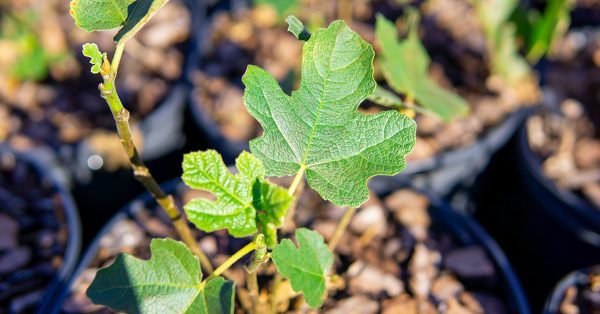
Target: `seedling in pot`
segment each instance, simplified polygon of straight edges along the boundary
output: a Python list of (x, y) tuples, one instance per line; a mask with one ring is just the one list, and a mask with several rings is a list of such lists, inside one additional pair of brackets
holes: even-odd
[[(490, 67), (493, 74), (502, 80), (505, 86), (516, 89), (523, 88), (518, 85), (537, 85), (532, 69), (530, 64), (536, 64), (542, 57), (551, 52), (554, 40), (564, 34), (568, 28), (570, 21), (569, 14), (574, 5), (572, 0), (552, 0), (547, 3), (544, 12), (540, 14), (534, 10), (527, 10), (519, 7), (519, 1), (514, 0), (500, 1), (478, 0), (471, 0), (486, 38)], [(526, 57), (520, 56), (518, 41), (524, 41), (526, 53)], [(518, 38), (518, 33), (525, 38)]]
[[(268, 305), (260, 301), (257, 274), (265, 264), (272, 260), (278, 271), (271, 293), (270, 312), (276, 312), (278, 287), (282, 280), (289, 280), (293, 290), (302, 294), (309, 307), (317, 308), (323, 305), (331, 273), (336, 240), (346, 227), (354, 210), (369, 198), (368, 179), (376, 175), (395, 175), (406, 167), (405, 157), (414, 147), (416, 128), (414, 121), (397, 111), (388, 111), (375, 115), (365, 115), (357, 111), (358, 106), (374, 91), (376, 84), (373, 78), (373, 48), (341, 21), (335, 21), (328, 27), (302, 37), (307, 40), (303, 49), (302, 76), (300, 87), (289, 96), (284, 93), (271, 75), (259, 67), (249, 66), (243, 78), (245, 86), (244, 102), (248, 110), (262, 125), (265, 134), (249, 143), (252, 153), (244, 152), (236, 159), (237, 174), (230, 171), (216, 151), (193, 152), (184, 157), (182, 180), (192, 188), (209, 192), (215, 196), (213, 200), (198, 198), (187, 203), (184, 208), (186, 215), (194, 225), (205, 232), (226, 229), (231, 236), (241, 238), (253, 236), (253, 240), (215, 269), (190, 235), (187, 223), (174, 204), (172, 197), (165, 195), (142, 162), (130, 136), (127, 111), (123, 106), (114, 86), (120, 58), (126, 43), (166, 1), (123, 0), (106, 3), (93, 0), (76, 0), (71, 3), (72, 14), (78, 25), (89, 31), (122, 27), (116, 36), (117, 46), (112, 61), (93, 44), (84, 45), (84, 54), (90, 57), (93, 65), (92, 72), (102, 74), (104, 82), (99, 88), (114, 115), (123, 145), (129, 156), (136, 176), (166, 210), (185, 244), (169, 239), (153, 240), (151, 244), (151, 259), (146, 261), (121, 254), (112, 265), (98, 272), (87, 294), (96, 303), (106, 305), (116, 310), (134, 313), (233, 313), (236, 285), (223, 277), (224, 272), (247, 254), (253, 255), (245, 267), (252, 305), (244, 309), (249, 312), (264, 312)], [(279, 230), (299, 196), (304, 180), (325, 199), (339, 206), (350, 206), (337, 228), (336, 235), (328, 245), (319, 233), (305, 228), (295, 230), (295, 242), (289, 239), (279, 240)], [(295, 175), (288, 189), (272, 183), (266, 177)], [(302, 24), (296, 18), (290, 27), (303, 30)]]
[(394, 91), (404, 95), (404, 102), (393, 93), (379, 86), (369, 99), (381, 105), (399, 109), (406, 109), (435, 115), (446, 121), (451, 120), (456, 117), (463, 116), (468, 113), (468, 107), (466, 101), (458, 95), (441, 87), (429, 77), (428, 72), (431, 61), (429, 56), (419, 38), (418, 31), (420, 16), (416, 9), (408, 9), (405, 18), (407, 26), (407, 36), (402, 40), (398, 40), (398, 34), (395, 24), (380, 15), (377, 17), (375, 34), (381, 49), (381, 55), (377, 58), (386, 81)]
[(544, 11), (539, 11), (533, 8), (524, 7), (516, 1), (506, 1), (515, 9), (510, 18), (516, 26), (518, 36), (523, 39), (526, 50), (526, 57), (529, 63), (534, 64), (546, 55), (553, 55), (556, 48), (556, 44), (555, 40), (565, 35), (570, 25), (570, 13), (575, 7), (575, 1), (571, 0), (550, 0), (545, 3)]
[(508, 21), (518, 2), (514, 0), (500, 1), (472, 0), (474, 7), (487, 41), (487, 47), (490, 66), (492, 74), (502, 80), (504, 85), (510, 87), (514, 87), (531, 80), (532, 73), (531, 68), (527, 62), (519, 53), (517, 42), (515, 25)]
[(18, 12), (11, 12), (11, 10), (3, 10), (0, 14), (0, 42), (5, 48), (3, 51), (3, 57), (0, 61), (0, 75), (5, 76), (10, 79), (18, 82), (23, 81), (39, 81), (44, 80), (53, 69), (64, 65), (66, 61), (69, 61), (70, 56), (67, 49), (63, 47), (62, 42), (50, 48), (46, 46), (36, 28), (39, 24), (40, 17), (32, 11)]

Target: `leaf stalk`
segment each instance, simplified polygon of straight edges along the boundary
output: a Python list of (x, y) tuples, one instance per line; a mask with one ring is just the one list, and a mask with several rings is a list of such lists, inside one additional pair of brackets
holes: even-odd
[(288, 194), (292, 197), (295, 193), (296, 189), (297, 189), (300, 182), (303, 178), (306, 169), (306, 165), (302, 164), (300, 168), (296, 174), (288, 190)]
[(256, 249), (256, 240), (248, 244), (228, 258), (226, 261), (213, 271), (211, 275), (205, 279), (205, 283), (219, 276), (220, 276), (228, 269), (240, 259)]
[(328, 245), (328, 248), (333, 252), (339, 243), (340, 240), (348, 226), (357, 209), (356, 207), (350, 207), (346, 209), (346, 210), (341, 220), (340, 220)]

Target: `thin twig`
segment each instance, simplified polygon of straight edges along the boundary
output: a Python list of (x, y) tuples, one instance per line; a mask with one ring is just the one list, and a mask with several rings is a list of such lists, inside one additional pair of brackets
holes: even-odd
[(288, 195), (292, 196), (294, 195), (299, 184), (304, 177), (305, 169), (306, 171), (306, 165), (302, 165), (294, 177), (294, 178), (288, 190)]
[(129, 122), (130, 115), (129, 111), (125, 109), (117, 92), (115, 82), (120, 61), (125, 45), (122, 43), (118, 43), (116, 49), (112, 65), (106, 59), (102, 67), (102, 75), (104, 82), (99, 87), (102, 96), (107, 103), (113, 115), (122, 145), (128, 157), (133, 169), (135, 177), (155, 199), (165, 211), (173, 223), (175, 229), (182, 241), (191, 249), (194, 254), (198, 256), (202, 266), (207, 272), (213, 272), (213, 267), (207, 256), (202, 252), (189, 227), (186, 221), (175, 204), (173, 197), (164, 192), (142, 160), (133, 140)]
[(284, 221), (282, 229), (284, 230), (290, 230), (290, 226), (294, 226), (293, 219), (299, 198), (299, 194), (301, 194), (304, 188), (304, 177), (306, 166), (302, 165), (294, 177), (293, 180), (288, 189), (288, 195), (294, 196), (292, 203), (289, 208)]
[(297, 209), (300, 196), (304, 190), (305, 184), (304, 180), (301, 180), (296, 189), (295, 193), (294, 198), (288, 210), (284, 219), (284, 223), (282, 225), (282, 230), (285, 232), (289, 232), (293, 231), (296, 227), (296, 225), (293, 218), (294, 218), (296, 210)]
[(245, 268), (248, 273), (247, 283), (247, 287), (249, 292), (252, 303), (253, 312), (256, 313), (262, 312), (260, 311), (259, 294), (259, 290), (257, 278), (257, 273), (261, 266), (269, 260), (270, 256), (267, 250), (266, 244), (264, 240), (264, 235), (260, 234), (255, 237), (254, 242), (256, 246), (253, 257), (249, 264)]

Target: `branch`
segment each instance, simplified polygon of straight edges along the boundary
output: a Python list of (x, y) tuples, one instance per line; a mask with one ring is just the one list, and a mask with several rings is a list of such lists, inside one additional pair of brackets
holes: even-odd
[(173, 223), (175, 229), (182, 241), (191, 249), (193, 253), (199, 257), (203, 269), (209, 272), (213, 272), (213, 267), (207, 256), (202, 252), (191, 231), (186, 221), (175, 204), (172, 196), (165, 193), (152, 175), (150, 171), (144, 163), (134, 143), (129, 123), (130, 113), (124, 107), (121, 100), (118, 95), (115, 82), (120, 61), (124, 47), (124, 43), (119, 43), (116, 48), (115, 55), (111, 66), (108, 60), (104, 60), (101, 73), (104, 81), (99, 87), (102, 96), (106, 101), (113, 115), (122, 145), (128, 157), (133, 169), (135, 178), (139, 181), (160, 205), (165, 211)]

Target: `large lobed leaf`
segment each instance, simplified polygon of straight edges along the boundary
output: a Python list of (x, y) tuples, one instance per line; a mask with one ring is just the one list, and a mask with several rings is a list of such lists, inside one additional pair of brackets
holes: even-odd
[(389, 111), (374, 115), (366, 115), (358, 112), (357, 108), (364, 99), (373, 92), (376, 85), (373, 76), (373, 48), (341, 21), (335, 21), (326, 29), (318, 29), (303, 46), (302, 79), (299, 90), (293, 92), (291, 97), (285, 94), (271, 75), (261, 68), (249, 66), (243, 78), (245, 86), (244, 101), (249, 111), (260, 123), (264, 130), (264, 135), (250, 142), (251, 151), (264, 163), (268, 175), (281, 176), (294, 174), (305, 166), (308, 184), (326, 199), (338, 205), (358, 206), (368, 199), (367, 179), (375, 175), (395, 175), (406, 167), (405, 156), (414, 148), (416, 129), (414, 121), (395, 111)]
[[(208, 232), (226, 228), (232, 236), (243, 237), (256, 233), (259, 226), (267, 237), (266, 241), (270, 246), (274, 245), (273, 230), (280, 226), (292, 199), (285, 190), (264, 180), (266, 170), (260, 160), (248, 152), (242, 152), (236, 160), (237, 175), (230, 173), (219, 154), (214, 149), (203, 152), (196, 152), (185, 155), (183, 165), (184, 172), (182, 177), (185, 183), (192, 188), (210, 192), (216, 197), (215, 201), (202, 198), (196, 198), (187, 203), (184, 208), (189, 220), (202, 230)], [(270, 233), (266, 232), (266, 227), (270, 227)]]
[(431, 61), (427, 52), (420, 41), (417, 30), (418, 22), (417, 12), (409, 11), (408, 18), (409, 28), (407, 37), (401, 41), (398, 40), (398, 33), (394, 24), (381, 15), (377, 16), (376, 27), (376, 37), (381, 49), (381, 54), (378, 59), (382, 66), (382, 71), (389, 85), (396, 91), (404, 94), (415, 99), (418, 105), (422, 106), (445, 120), (449, 120), (457, 116), (466, 114), (468, 110), (467, 102), (456, 94), (442, 88), (429, 78), (428, 72)]
[(153, 239), (150, 246), (152, 256), (150, 260), (141, 260), (129, 255), (121, 254), (116, 259), (109, 267), (99, 270), (87, 293), (89, 297), (94, 303), (108, 306), (117, 311), (123, 311), (127, 313), (183, 313), (196, 314), (233, 313), (234, 305), (234, 283), (218, 277), (202, 285), (202, 273), (198, 259), (183, 243), (169, 239)]
[(71, 0), (70, 5), (70, 13), (74, 20), (77, 26), (89, 32), (96, 31), (110, 30), (121, 27), (115, 37), (115, 41), (126, 40), (133, 36), (157, 13), (160, 8), (166, 4), (169, 0)]
[(294, 291), (303, 293), (306, 301), (308, 305), (314, 308), (320, 307), (324, 300), (326, 290), (326, 279), (327, 273), (333, 262), (333, 255), (324, 242), (323, 237), (318, 233), (308, 229), (302, 228), (296, 230), (295, 235), (299, 247), (297, 248), (291, 240), (285, 239), (273, 250), (271, 256), (279, 272), (284, 277), (289, 279)]

